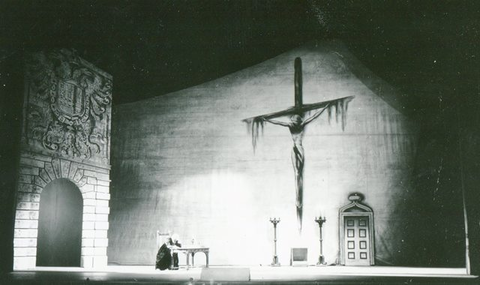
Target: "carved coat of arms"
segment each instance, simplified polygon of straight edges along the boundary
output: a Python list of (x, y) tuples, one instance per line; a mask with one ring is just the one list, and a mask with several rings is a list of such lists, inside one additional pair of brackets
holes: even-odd
[(108, 124), (105, 114), (111, 104), (112, 96), (112, 80), (97, 73), (84, 64), (74, 51), (66, 50), (61, 50), (48, 53), (37, 53), (29, 56), (26, 63), (28, 88), (27, 101), (27, 117), (24, 135), (28, 143), (40, 142), (45, 149), (59, 152), (65, 156), (86, 159), (96, 155), (105, 157), (108, 155), (105, 150), (107, 148)]

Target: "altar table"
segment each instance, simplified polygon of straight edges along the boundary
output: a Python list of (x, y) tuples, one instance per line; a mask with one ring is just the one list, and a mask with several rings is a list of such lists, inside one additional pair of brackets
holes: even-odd
[(194, 267), (194, 259), (195, 253), (199, 252), (203, 252), (205, 254), (206, 258), (206, 267), (210, 266), (209, 265), (209, 248), (207, 247), (178, 247), (174, 249), (172, 249), (172, 252), (181, 252), (187, 255), (186, 256), (187, 270), (190, 266), (189, 257), (192, 256), (192, 262), (191, 266)]

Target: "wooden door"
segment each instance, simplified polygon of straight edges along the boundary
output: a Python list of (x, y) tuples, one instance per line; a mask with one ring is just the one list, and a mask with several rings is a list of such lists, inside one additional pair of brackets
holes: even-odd
[(369, 216), (345, 216), (344, 227), (344, 241), (345, 265), (370, 265), (370, 250), (369, 223)]
[(80, 190), (73, 183), (66, 179), (58, 179), (48, 184), (42, 192), (40, 199), (40, 205), (38, 235), (37, 244), (37, 255), (36, 266), (55, 266), (76, 267), (80, 267), (81, 257), (82, 225), (83, 217), (83, 199)]

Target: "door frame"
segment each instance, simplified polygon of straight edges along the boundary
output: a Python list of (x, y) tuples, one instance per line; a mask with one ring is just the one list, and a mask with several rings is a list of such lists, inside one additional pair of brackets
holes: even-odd
[(370, 243), (368, 252), (370, 256), (370, 265), (375, 265), (374, 246), (375, 248), (374, 239), (374, 214), (373, 209), (361, 203), (363, 197), (360, 193), (355, 193), (349, 196), (349, 200), (352, 202), (344, 206), (339, 209), (339, 233), (340, 265), (345, 265), (346, 261), (345, 252), (345, 217), (367, 217), (368, 221), (368, 225), (369, 243)]

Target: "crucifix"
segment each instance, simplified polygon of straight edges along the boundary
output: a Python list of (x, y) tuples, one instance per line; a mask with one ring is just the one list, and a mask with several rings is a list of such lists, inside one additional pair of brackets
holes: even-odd
[[(294, 64), (295, 73), (294, 78), (294, 100), (295, 106), (276, 112), (245, 119), (242, 121), (248, 123), (248, 131), (251, 132), (253, 149), (255, 151), (257, 139), (259, 134), (259, 129), (263, 129), (265, 122), (289, 128), (293, 142), (293, 147), (291, 155), (295, 178), (297, 226), (300, 234), (302, 229), (303, 201), (303, 172), (305, 160), (305, 154), (302, 144), (305, 127), (321, 115), (327, 109), (329, 123), (334, 109), (337, 122), (340, 116), (343, 130), (346, 123), (346, 115), (348, 104), (354, 97), (350, 96), (337, 99), (309, 104), (303, 104), (302, 83), (302, 64), (301, 59), (297, 57)], [(290, 122), (275, 120), (277, 118), (285, 118), (290, 117)], [(311, 115), (312, 111), (316, 113)]]

